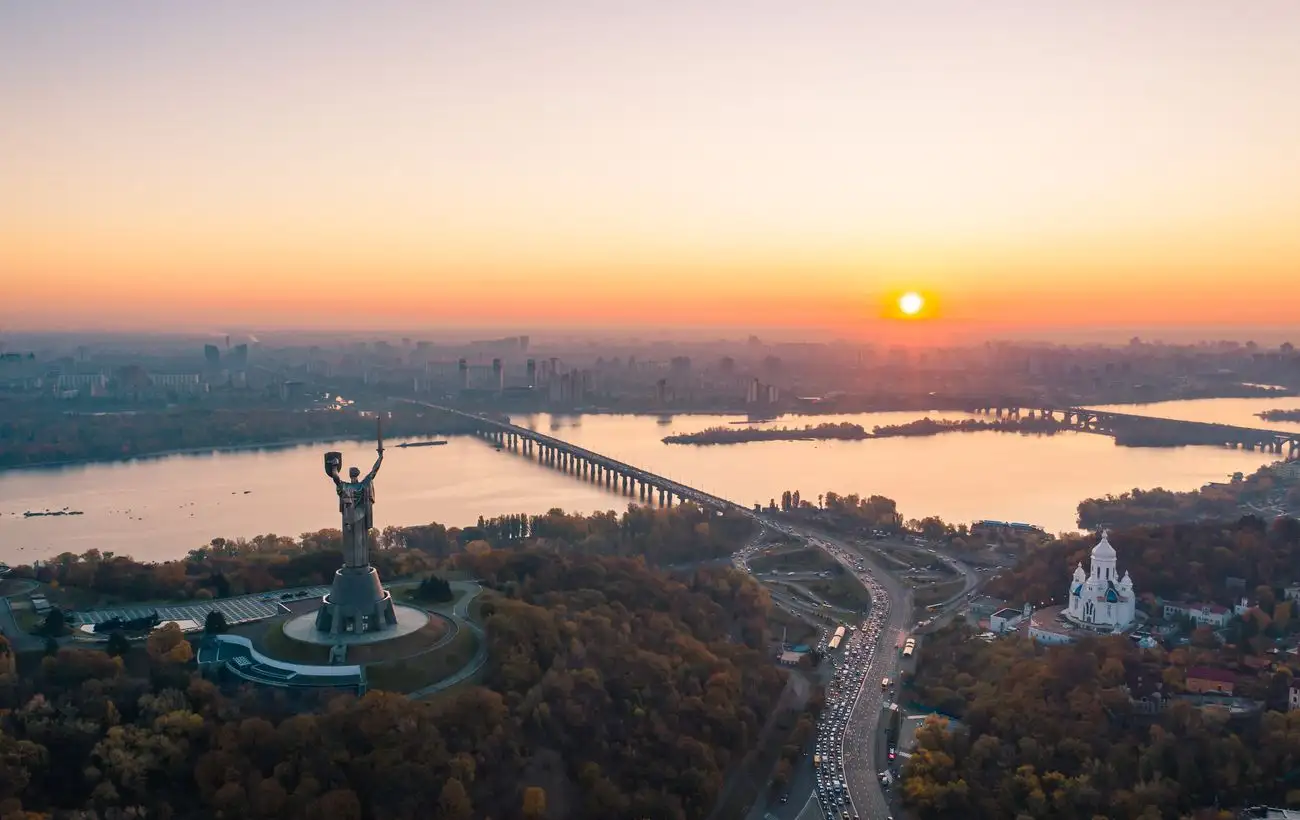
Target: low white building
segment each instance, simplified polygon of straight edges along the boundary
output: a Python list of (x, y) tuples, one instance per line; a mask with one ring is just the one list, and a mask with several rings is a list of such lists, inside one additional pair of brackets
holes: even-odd
[(1219, 628), (1227, 625), (1233, 616), (1233, 610), (1221, 605), (1201, 602), (1190, 603), (1165, 602), (1163, 606), (1163, 614), (1166, 619), (1181, 617), (1190, 619), (1198, 624)]
[(1020, 624), (1030, 617), (1032, 611), (1030, 604), (1026, 603), (1021, 611), (1009, 607), (1000, 609), (990, 615), (989, 624), (989, 631), (998, 634), (1005, 634), (1016, 630)]

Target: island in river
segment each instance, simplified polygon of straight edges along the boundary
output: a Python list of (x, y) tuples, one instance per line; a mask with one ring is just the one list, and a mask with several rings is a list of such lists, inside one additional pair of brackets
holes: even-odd
[(1265, 421), (1300, 422), (1300, 409), (1287, 410), (1277, 409), (1260, 412), (1255, 415)]
[(698, 432), (668, 436), (662, 439), (663, 443), (704, 445), (731, 444), (766, 441), (831, 440), (860, 440), (877, 438), (930, 436), (948, 432), (971, 432), (988, 431), (1051, 434), (1068, 428), (1059, 420), (1039, 418), (936, 420), (927, 417), (903, 424), (876, 426), (869, 432), (861, 425), (850, 423), (829, 423), (798, 428), (750, 428), (712, 427)]

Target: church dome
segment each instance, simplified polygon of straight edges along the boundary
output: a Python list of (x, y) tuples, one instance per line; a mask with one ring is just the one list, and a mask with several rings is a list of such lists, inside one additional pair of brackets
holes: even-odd
[(1092, 560), (1114, 561), (1117, 556), (1116, 552), (1108, 540), (1108, 531), (1104, 531), (1100, 542), (1095, 546), (1091, 552), (1091, 556)]

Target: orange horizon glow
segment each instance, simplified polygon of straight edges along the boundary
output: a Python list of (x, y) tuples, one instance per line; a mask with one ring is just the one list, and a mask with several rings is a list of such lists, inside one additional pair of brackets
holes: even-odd
[(1047, 9), (1020, 3), (943, 0), (932, 10), (867, 3), (820, 10), (731, 0), (627, 9), (505, 1), (508, 10), (394, 0), (364, 13), (334, 0), (277, 4), (273, 9), (126, 3), (62, 13), (55, 4), (17, 3), (0, 7), (0, 158), (0, 326), (8, 328), (370, 327), (442, 325), (816, 327), (852, 336), (899, 324), (898, 296), (915, 290), (925, 301), (906, 334), (940, 337), (948, 326), (1045, 327), (1296, 324), (1292, 284), (1300, 279), (1300, 117), (1288, 78), (1299, 75), (1300, 2), (1258, 0), (1247, 14), (1211, 0), (1165, 5), (1104, 1)]

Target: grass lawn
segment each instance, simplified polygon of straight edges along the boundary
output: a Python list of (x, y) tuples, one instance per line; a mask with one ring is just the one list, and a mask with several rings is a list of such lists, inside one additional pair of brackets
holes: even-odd
[(870, 605), (870, 596), (866, 588), (852, 575), (847, 573), (827, 579), (817, 579), (799, 582), (799, 586), (804, 587), (834, 606), (856, 611), (865, 611)]
[(460, 670), (474, 655), (477, 650), (477, 638), (469, 629), (462, 629), (448, 644), (438, 649), (402, 659), (369, 665), (366, 669), (369, 688), (400, 692), (410, 692), (437, 682)]
[(254, 643), (258, 650), (275, 659), (294, 663), (311, 664), (327, 664), (329, 660), (329, 646), (309, 644), (289, 638), (283, 631), (284, 620), (268, 624), (265, 632)]
[(791, 549), (785, 548), (775, 548), (761, 553), (749, 560), (749, 565), (754, 572), (818, 572), (827, 570), (836, 571), (841, 569), (839, 563), (819, 549), (800, 547)]
[(449, 611), (467, 594), (467, 590), (452, 587), (452, 597), (449, 601), (441, 602), (436, 602), (428, 600), (422, 600), (416, 597), (417, 587), (399, 589), (394, 598), (402, 603), (428, 609), (440, 611)]
[(4, 596), (28, 594), (39, 591), (39, 586), (34, 584), (34, 582), (21, 578), (5, 578), (0, 580), (0, 596)]
[(926, 606), (946, 600), (959, 593), (964, 587), (964, 579), (960, 577), (954, 579), (935, 583), (930, 585), (920, 584), (914, 592), (914, 601), (917, 606)]
[(773, 636), (779, 639), (784, 629), (786, 637), (786, 642), (793, 645), (804, 643), (814, 643), (818, 635), (817, 629), (784, 610), (774, 606), (769, 615)]
[[(438, 642), (445, 634), (450, 625), (441, 618), (433, 617), (424, 627), (411, 633), (375, 644), (349, 646), (346, 663), (366, 665), (419, 654)], [(256, 642), (260, 651), (278, 660), (308, 664), (327, 664), (329, 660), (329, 646), (310, 644), (290, 638), (282, 632), (285, 620), (269, 625), (260, 642)]]

